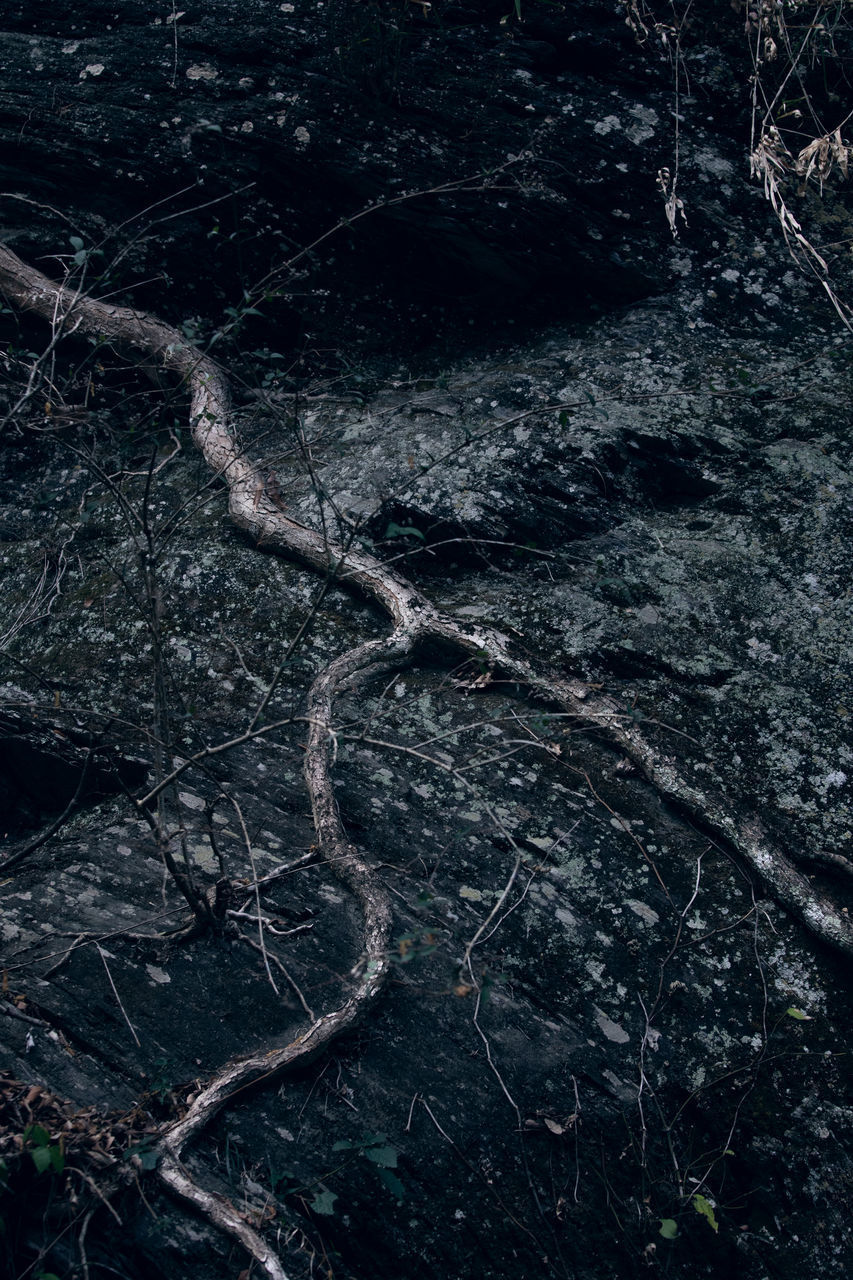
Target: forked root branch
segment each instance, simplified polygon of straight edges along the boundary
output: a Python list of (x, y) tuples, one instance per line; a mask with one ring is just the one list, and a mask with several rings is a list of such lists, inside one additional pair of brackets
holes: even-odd
[(319, 845), (332, 870), (360, 903), (363, 920), (362, 959), (354, 987), (340, 1008), (312, 1021), (289, 1045), (227, 1063), (200, 1093), (184, 1117), (166, 1131), (159, 1142), (161, 1181), (216, 1225), (240, 1241), (271, 1280), (286, 1280), (280, 1261), (258, 1233), (228, 1201), (197, 1186), (180, 1161), (187, 1144), (238, 1093), (320, 1053), (361, 1018), (381, 993), (388, 971), (389, 902), (379, 880), (346, 838), (332, 790), (330, 746), (336, 697), (355, 678), (406, 664), (423, 641), (440, 641), (465, 657), (484, 661), (524, 687), (539, 700), (558, 708), (623, 750), (658, 792), (738, 853), (760, 876), (772, 894), (820, 939), (853, 956), (853, 925), (834, 903), (817, 896), (806, 878), (767, 840), (757, 821), (742, 823), (684, 778), (676, 763), (647, 742), (613, 699), (590, 696), (582, 684), (547, 678), (511, 652), (508, 639), (490, 628), (466, 628), (438, 611), (410, 582), (361, 549), (340, 546), (290, 517), (267, 496), (264, 473), (247, 457), (231, 427), (229, 383), (218, 364), (189, 344), (181, 333), (144, 312), (102, 303), (58, 285), (0, 246), (0, 288), (11, 301), (70, 333), (96, 338), (157, 361), (183, 379), (191, 395), (190, 419), (193, 438), (211, 468), (228, 483), (230, 517), (268, 551), (274, 550), (358, 590), (388, 613), (393, 627), (385, 639), (370, 641), (339, 656), (315, 678), (308, 695), (305, 774)]

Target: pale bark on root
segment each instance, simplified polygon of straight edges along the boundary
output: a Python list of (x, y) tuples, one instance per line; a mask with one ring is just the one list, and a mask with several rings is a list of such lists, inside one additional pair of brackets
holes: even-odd
[(757, 820), (742, 822), (684, 778), (675, 762), (648, 743), (614, 700), (590, 694), (581, 683), (548, 678), (511, 652), (508, 638), (489, 628), (467, 628), (439, 612), (410, 582), (361, 549), (333, 544), (322, 534), (287, 516), (267, 495), (265, 474), (247, 457), (231, 427), (229, 384), (219, 365), (188, 343), (181, 333), (146, 313), (96, 301), (46, 278), (0, 244), (0, 290), (17, 305), (40, 316), (58, 329), (137, 352), (177, 374), (189, 388), (192, 437), (209, 465), (228, 484), (230, 517), (268, 551), (277, 551), (362, 593), (389, 613), (393, 629), (385, 639), (371, 641), (343, 654), (316, 676), (308, 695), (305, 773), (319, 844), (330, 866), (358, 900), (363, 914), (363, 953), (353, 991), (338, 1009), (313, 1021), (291, 1044), (226, 1064), (195, 1099), (187, 1113), (161, 1137), (159, 1174), (164, 1183), (219, 1227), (241, 1241), (271, 1280), (286, 1280), (279, 1259), (229, 1201), (198, 1188), (180, 1162), (183, 1149), (235, 1094), (316, 1055), (355, 1023), (379, 996), (388, 972), (389, 904), (379, 881), (346, 838), (331, 786), (331, 752), (334, 703), (342, 688), (359, 677), (405, 664), (423, 641), (439, 641), (464, 656), (486, 662), (538, 698), (599, 733), (626, 754), (658, 792), (735, 851), (761, 877), (772, 894), (822, 940), (853, 956), (853, 925), (833, 903), (817, 895), (807, 879), (770, 843)]

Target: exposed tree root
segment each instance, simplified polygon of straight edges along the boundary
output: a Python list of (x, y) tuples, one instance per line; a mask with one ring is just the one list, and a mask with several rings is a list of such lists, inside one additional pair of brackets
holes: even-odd
[(822, 940), (853, 955), (853, 925), (833, 903), (817, 896), (806, 878), (769, 843), (757, 820), (743, 823), (683, 778), (675, 762), (649, 745), (613, 699), (589, 696), (583, 684), (546, 678), (510, 651), (508, 638), (488, 628), (466, 628), (439, 612), (411, 583), (362, 550), (334, 545), (320, 533), (286, 516), (268, 492), (268, 477), (245, 454), (229, 425), (230, 398), (227, 380), (215, 362), (192, 347), (178, 331), (144, 313), (95, 301), (54, 283), (0, 245), (0, 288), (10, 300), (53, 324), (53, 338), (74, 333), (133, 350), (177, 374), (190, 389), (192, 437), (211, 468), (228, 483), (230, 517), (268, 551), (277, 551), (358, 590), (389, 613), (393, 628), (386, 639), (370, 641), (338, 657), (314, 680), (308, 695), (305, 773), (319, 844), (331, 868), (358, 900), (363, 914), (363, 953), (351, 993), (338, 1009), (314, 1020), (288, 1045), (226, 1064), (199, 1094), (184, 1117), (161, 1137), (159, 1176), (168, 1187), (244, 1245), (272, 1280), (286, 1280), (278, 1257), (228, 1200), (197, 1187), (180, 1161), (187, 1144), (236, 1093), (316, 1055), (355, 1023), (379, 996), (389, 969), (388, 940), (390, 913), (387, 897), (376, 876), (347, 840), (332, 792), (334, 702), (340, 692), (355, 681), (408, 663), (419, 644), (438, 641), (466, 657), (484, 661), (540, 698), (605, 736), (629, 757), (658, 792), (735, 850), (761, 877), (772, 894)]

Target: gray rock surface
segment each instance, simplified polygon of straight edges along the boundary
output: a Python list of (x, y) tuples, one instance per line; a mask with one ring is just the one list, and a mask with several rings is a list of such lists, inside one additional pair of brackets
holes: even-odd
[[(3, 239), (49, 272), (86, 267), (82, 285), (156, 311), (219, 349), (239, 388), (238, 427), (297, 518), (394, 560), (447, 612), (508, 633), (539, 669), (604, 688), (709, 797), (762, 820), (778, 848), (842, 906), (849, 894), (851, 756), (849, 340), (819, 288), (798, 274), (759, 187), (748, 183), (749, 66), (730, 5), (708, 5), (684, 43), (690, 95), (675, 101), (670, 63), (635, 45), (619, 5), (538, 5), (463, 5), (222, 3), (173, 11), (87, 3), (13, 6), (3, 18), (6, 68), (0, 122)], [(722, 843), (662, 800), (613, 747), (489, 670), (431, 650), (395, 678), (355, 689), (338, 710), (338, 801), (352, 839), (379, 868), (394, 901), (396, 977), (370, 1021), (310, 1068), (241, 1097), (190, 1150), (193, 1175), (265, 1227), (292, 1277), (523, 1276), (846, 1277), (850, 1272), (851, 1115), (849, 963), (811, 937)], [(309, 867), (272, 884), (262, 900), (271, 966), (230, 927), (178, 941), (167, 935), (188, 917), (148, 823), (127, 798), (154, 782), (155, 604), (176, 760), (242, 733), (282, 663), (266, 718), (282, 727), (183, 773), (165, 814), (174, 847), (204, 892), (250, 915), (258, 906), (248, 884), (308, 850), (314, 836), (300, 777), (305, 687), (326, 661), (384, 628), (383, 618), (346, 588), (268, 554), (228, 526), (224, 491), (193, 455), (181, 391), (106, 351), (59, 344), (23, 405), (18, 400), (48, 335), (6, 309), (0, 511), (0, 812), (4, 818), (3, 939), (3, 1264), (16, 1279), (32, 1267), (55, 1273), (224, 1280), (245, 1268), (244, 1254), (155, 1190), (145, 1146), (228, 1057), (292, 1041), (311, 1009), (335, 1008), (360, 957), (359, 915), (327, 867)], [(86, 1137), (66, 1140), (87, 1177), (143, 1165), (114, 1195), (122, 1226), (98, 1203), (81, 1241), (82, 1175), (37, 1168), (32, 1123), (58, 1144), (61, 1118), (87, 1109)], [(241, 311), (266, 271), (367, 202), (489, 171), (467, 190), (398, 203), (330, 236), (252, 315)], [(673, 112), (682, 115), (680, 186), (689, 223), (672, 239), (654, 176), (673, 161)], [(828, 186), (823, 203), (798, 206), (804, 224), (841, 240), (849, 226), (842, 189)], [(146, 528), (159, 534), (158, 599), (146, 594), (137, 545)]]

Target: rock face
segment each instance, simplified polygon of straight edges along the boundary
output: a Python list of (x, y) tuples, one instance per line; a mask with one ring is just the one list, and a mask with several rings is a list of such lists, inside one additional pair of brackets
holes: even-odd
[[(221, 3), (175, 8), (84, 2), (6, 6), (0, 118), (3, 239), (23, 257), (73, 286), (156, 312), (220, 356), (238, 386), (240, 436), (271, 473), (268, 490), (297, 519), (394, 561), (447, 613), (501, 630), (542, 671), (607, 691), (708, 798), (761, 825), (825, 898), (843, 906), (851, 871), (849, 339), (821, 289), (797, 272), (761, 188), (748, 182), (751, 68), (740, 15), (719, 0), (675, 34), (638, 6), (603, 3)], [(670, 806), (611, 744), (482, 663), (458, 667), (436, 648), (404, 672), (353, 688), (337, 709), (337, 800), (351, 840), (379, 870), (393, 901), (395, 978), (369, 1022), (301, 1072), (239, 1097), (189, 1151), (191, 1175), (259, 1225), (293, 1277), (524, 1276), (847, 1277), (850, 1267), (850, 967), (774, 902), (761, 879), (704, 825)], [(192, 452), (183, 393), (154, 368), (48, 331), (4, 308), (0, 778), (3, 966), (3, 1260), (7, 1273), (220, 1279), (246, 1267), (241, 1250), (159, 1192), (148, 1157), (157, 1136), (225, 1060), (293, 1041), (308, 1016), (339, 1005), (360, 965), (360, 916), (327, 865), (296, 869), (256, 894), (250, 885), (308, 851), (315, 839), (300, 776), (305, 688), (328, 661), (386, 626), (348, 587), (271, 556), (227, 525), (224, 492)], [(159, 816), (179, 863), (211, 903), (211, 928), (173, 938), (189, 915), (158, 846), (156, 806), (133, 806), (162, 770), (236, 737), (243, 740), (183, 771)], [(822, 246), (849, 238), (849, 215), (833, 179), (795, 214)], [(829, 116), (845, 81), (846, 28), (839, 20), (833, 52), (802, 71), (804, 91)], [(686, 216), (673, 239), (664, 206), (675, 172)], [(270, 685), (265, 732), (244, 736)], [(90, 1194), (99, 1179), (119, 1219)]]

